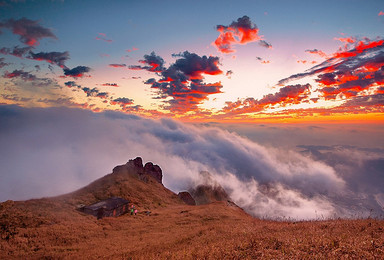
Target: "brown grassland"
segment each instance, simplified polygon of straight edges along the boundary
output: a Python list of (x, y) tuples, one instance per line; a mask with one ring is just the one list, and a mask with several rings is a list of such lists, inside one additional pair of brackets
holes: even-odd
[[(14, 202), (8, 201), (0, 204), (0, 259), (182, 259), (366, 259), (384, 259), (384, 221), (375, 219), (347, 220), (343, 219), (306, 221), (281, 221), (261, 220), (250, 216), (240, 208), (228, 202), (216, 202), (206, 205), (192, 206), (186, 205), (173, 193), (151, 179), (143, 181), (133, 173), (123, 175), (110, 174), (75, 192), (57, 197)], [(118, 196), (128, 199), (137, 205), (140, 214), (131, 216), (127, 214), (116, 218), (109, 217), (98, 220), (93, 216), (76, 211), (76, 205), (92, 203), (112, 196)], [(150, 216), (143, 213), (147, 210), (151, 210)]]

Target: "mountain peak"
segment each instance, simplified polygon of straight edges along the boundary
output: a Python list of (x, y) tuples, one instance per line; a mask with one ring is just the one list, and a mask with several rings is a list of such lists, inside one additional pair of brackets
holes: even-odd
[(114, 167), (112, 173), (115, 174), (126, 174), (132, 171), (133, 170), (139, 175), (142, 180), (148, 181), (148, 177), (151, 177), (159, 183), (162, 184), (162, 178), (163, 176), (161, 168), (157, 165), (155, 165), (151, 162), (147, 162), (143, 167), (143, 162), (141, 157), (136, 157), (135, 159), (131, 159), (125, 164)]

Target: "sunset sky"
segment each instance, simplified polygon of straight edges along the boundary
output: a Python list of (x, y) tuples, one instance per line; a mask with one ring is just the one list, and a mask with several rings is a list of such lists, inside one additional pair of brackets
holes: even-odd
[(164, 185), (176, 193), (190, 188), (202, 181), (198, 172), (207, 171), (225, 188), (236, 203), (255, 216), (278, 218), (282, 216), (303, 219), (316, 219), (320, 215), (327, 217), (384, 215), (384, 0), (268, 1), (112, 1), (30, 0), (0, 1), (0, 201), (51, 196), (73, 191), (111, 172), (114, 167), (138, 156), (161, 166), (164, 174)]
[(25, 107), (49, 107), (56, 106), (79, 107), (97, 112), (108, 110), (116, 110), (151, 118), (169, 117), (189, 121), (246, 122), (382, 122), (384, 118), (384, 6), (382, 1), (333, 0), (329, 1), (111, 1), (0, 1), (0, 104), (15, 104)]

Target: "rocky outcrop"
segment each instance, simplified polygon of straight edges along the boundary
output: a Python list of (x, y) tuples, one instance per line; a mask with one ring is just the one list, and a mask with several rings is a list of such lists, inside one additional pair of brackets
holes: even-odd
[(157, 165), (155, 165), (151, 162), (147, 162), (144, 167), (144, 173), (145, 175), (153, 177), (157, 182), (162, 183), (162, 177), (163, 177), (161, 168)]
[(131, 159), (124, 165), (120, 165), (113, 168), (113, 174), (127, 174), (131, 172), (134, 172), (138, 174), (141, 179), (147, 181), (149, 176), (150, 177), (151, 177), (158, 182), (162, 184), (162, 177), (163, 177), (161, 168), (157, 165), (155, 165), (151, 162), (147, 162), (143, 167), (143, 162), (141, 157), (136, 157), (135, 159)]
[(189, 192), (185, 191), (178, 193), (178, 197), (188, 205), (196, 205), (196, 202), (195, 201)]
[(230, 198), (223, 188), (219, 185), (198, 185), (198, 186), (190, 190), (191, 195), (194, 199), (196, 203), (196, 205), (200, 205), (207, 204), (217, 201), (230, 201)]

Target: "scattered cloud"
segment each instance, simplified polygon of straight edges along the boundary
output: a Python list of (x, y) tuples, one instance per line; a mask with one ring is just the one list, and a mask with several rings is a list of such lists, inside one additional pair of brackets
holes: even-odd
[(129, 52), (132, 52), (137, 50), (139, 49), (134, 47), (132, 49), (128, 49), (125, 51)]
[(165, 69), (164, 66), (165, 62), (164, 61), (161, 57), (156, 55), (155, 52), (153, 52), (149, 55), (144, 55), (144, 60), (139, 60), (140, 63), (144, 64), (144, 66), (139, 65), (135, 65), (129, 66), (129, 69), (134, 70), (147, 70), (153, 72), (161, 72)]
[(15, 102), (23, 102), (21, 103), (27, 102), (31, 100), (32, 100), (32, 98), (20, 97), (16, 94), (2, 94), (0, 95), (3, 99)]
[(246, 44), (251, 42), (255, 42), (259, 41), (260, 45), (267, 48), (272, 48), (271, 44), (261, 39), (263, 38), (259, 34), (259, 30), (256, 24), (252, 23), (248, 16), (244, 16), (236, 20), (238, 21), (233, 21), (229, 26), (217, 25), (216, 28), (220, 33), (219, 37), (212, 44), (217, 48), (219, 52), (227, 54), (229, 53), (233, 53), (236, 51), (233, 47), (233, 45), (242, 44)]
[(64, 85), (70, 88), (75, 88), (75, 89), (83, 91), (86, 95), (88, 97), (98, 97), (104, 99), (110, 98), (109, 97), (109, 93), (107, 92), (102, 92), (97, 88), (96, 87), (92, 88), (87, 87), (83, 87), (75, 82), (73, 81), (67, 81), (69, 82), (65, 82)]
[(95, 39), (97, 40), (101, 40), (109, 43), (114, 42), (110, 39), (106, 38), (106, 34), (104, 33), (98, 33), (99, 37), (98, 35)]
[(37, 20), (36, 21), (25, 18), (22, 18), (17, 20), (9, 19), (0, 23), (0, 29), (5, 28), (12, 30), (13, 33), (20, 36), (20, 41), (25, 44), (29, 46), (35, 46), (39, 45), (39, 41), (44, 38), (48, 38), (57, 39), (57, 38), (50, 29), (41, 26)]
[(109, 64), (110, 67), (117, 68), (123, 68), (127, 66), (126, 64)]
[(356, 42), (358, 40), (354, 37), (343, 37), (345, 38), (341, 37), (339, 38), (335, 37), (334, 40), (337, 40), (341, 42), (348, 43), (352, 44)]
[(37, 79), (38, 78), (34, 75), (28, 72), (26, 72), (22, 70), (13, 70), (15, 71), (11, 72), (6, 71), (3, 75), (4, 78), (10, 79), (15, 78), (19, 78), (23, 80), (24, 81), (32, 81)]
[(259, 40), (258, 44), (259, 42), (259, 46), (260, 45), (263, 47), (270, 49), (272, 49), (272, 45), (269, 43), (263, 40)]
[(4, 58), (0, 58), (0, 69), (4, 67), (9, 65), (9, 63), (4, 62), (5, 59)]
[(103, 84), (101, 85), (103, 86), (107, 86), (118, 87), (120, 86), (116, 83), (105, 83)]
[[(56, 80), (51, 78), (44, 78), (38, 77), (31, 73), (23, 70), (15, 70), (11, 72), (6, 71), (3, 75), (3, 78), (12, 80), (15, 84), (19, 85), (26, 89), (29, 87), (49, 87), (49, 89), (58, 88), (59, 86)], [(17, 82), (17, 80), (19, 80), (23, 81), (23, 83)]]
[(12, 55), (16, 57), (21, 58), (30, 52), (33, 48), (34, 47), (20, 47), (16, 46), (12, 49), (4, 47), (0, 49), (0, 53), (6, 55)]
[(264, 59), (260, 57), (256, 57), (257, 60), (260, 61), (261, 64), (268, 64), (272, 62), (269, 60), (262, 60)]
[(134, 100), (133, 99), (129, 99), (129, 98), (124, 97), (122, 98), (118, 98), (111, 100), (110, 104), (111, 103), (113, 105), (118, 105), (122, 107), (122, 108), (126, 108), (126, 107), (134, 104)]
[(6, 55), (11, 55), (20, 58), (24, 58), (41, 61), (45, 61), (51, 64), (56, 65), (62, 68), (66, 68), (65, 63), (69, 58), (69, 52), (65, 51), (66, 52), (43, 52), (35, 53), (32, 51), (34, 47), (23, 47), (21, 48), (17, 46), (16, 46), (12, 48), (12, 49), (4, 47), (0, 49), (0, 53)]
[(106, 92), (101, 92), (98, 88), (94, 87), (94, 88), (83, 87), (81, 88), (84, 93), (86, 93), (87, 97), (95, 97), (104, 98), (108, 98), (108, 93)]
[(328, 58), (328, 55), (322, 51), (317, 49), (309, 49), (305, 50), (305, 52), (309, 52), (308, 53), (317, 55), (321, 57), (322, 58)]
[(87, 73), (91, 71), (91, 68), (84, 66), (78, 66), (72, 69), (66, 68), (62, 69), (64, 70), (64, 74), (65, 76), (69, 76), (75, 78), (80, 78), (82, 77)]
[(57, 65), (58, 66), (62, 68), (68, 68), (65, 66), (65, 62), (69, 59), (69, 54), (66, 50), (65, 52), (43, 52), (35, 53), (31, 52), (28, 54), (30, 54), (27, 58), (40, 61), (45, 61), (51, 64)]
[(382, 12), (381, 10), (378, 14), (378, 16), (383, 16), (384, 14), (383, 10)]

